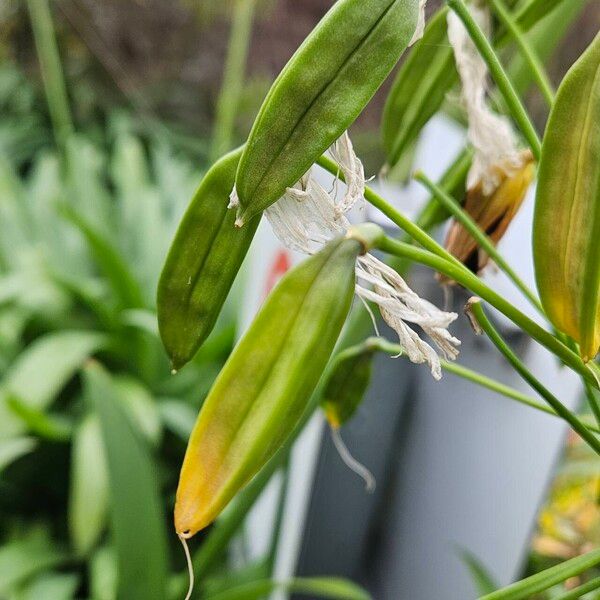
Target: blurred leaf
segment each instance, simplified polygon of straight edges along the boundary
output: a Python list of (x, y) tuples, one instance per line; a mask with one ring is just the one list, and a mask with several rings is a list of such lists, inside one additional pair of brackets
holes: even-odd
[(132, 423), (137, 426), (139, 431), (155, 446), (159, 444), (162, 432), (162, 425), (158, 407), (153, 397), (147, 389), (136, 378), (125, 376), (120, 376), (115, 378), (114, 383), (122, 401), (123, 405), (127, 410)]
[(180, 400), (174, 399), (168, 399), (161, 401), (158, 405), (158, 409), (162, 419), (166, 427), (183, 441), (187, 443), (197, 417), (197, 410), (188, 404)]
[(80, 424), (74, 436), (72, 449), (71, 470), (71, 480), (68, 513), (69, 531), (73, 547), (78, 555), (86, 556), (97, 542), (105, 527), (108, 508), (108, 500), (109, 496), (107, 467), (103, 442), (98, 419), (96, 415), (88, 415)]
[(2, 384), (3, 391), (0, 395), (0, 438), (22, 433), (26, 428), (24, 423), (13, 413), (8, 404), (10, 396), (18, 398), (30, 408), (41, 410), (48, 406), (81, 366), (83, 362), (106, 343), (106, 337), (96, 332), (86, 331), (58, 331), (39, 338), (27, 347), (10, 367)]
[(27, 580), (38, 572), (58, 566), (68, 560), (68, 555), (59, 549), (48, 540), (35, 537), (35, 538), (10, 542), (0, 548), (0, 597), (5, 597), (11, 589)]
[(19, 417), (26, 427), (29, 432), (37, 436), (51, 441), (62, 442), (69, 440), (72, 432), (72, 423), (62, 415), (50, 415), (45, 413), (38, 409), (31, 407), (15, 396), (8, 396), (6, 401), (9, 407), (15, 415)]
[(37, 577), (18, 594), (18, 600), (71, 600), (75, 598), (75, 594), (79, 583), (77, 575), (72, 574), (46, 573)]
[(93, 556), (89, 564), (90, 593), (92, 600), (117, 600), (117, 581), (118, 577), (115, 553), (113, 547), (102, 547)]
[(37, 443), (35, 439), (30, 437), (17, 437), (5, 440), (0, 440), (0, 472), (10, 464), (22, 456), (32, 451), (35, 447)]
[(95, 229), (101, 237), (111, 237), (114, 231), (113, 210), (113, 203), (105, 183), (105, 157), (91, 141), (83, 136), (78, 134), (70, 136), (67, 146), (66, 158), (68, 175), (67, 180), (71, 207), (76, 208), (78, 213), (85, 222), (94, 224)]
[(118, 391), (107, 372), (98, 363), (89, 363), (84, 370), (85, 392), (86, 397), (99, 416), (109, 470), (112, 530), (117, 550), (119, 575), (118, 598), (122, 600), (166, 600), (167, 549), (162, 510), (152, 457), (146, 444), (136, 433), (119, 401)]
[(134, 308), (143, 307), (145, 303), (139, 284), (116, 245), (89, 222), (74, 210), (68, 207), (63, 207), (67, 218), (80, 230), (87, 242), (90, 250), (99, 268), (106, 277), (112, 288), (116, 297), (122, 306), (128, 308)]
[(460, 553), (460, 558), (467, 567), (476, 590), (478, 597), (492, 592), (496, 590), (500, 587), (494, 580), (493, 576), (489, 572), (480, 560), (474, 555), (468, 551), (462, 550)]
[(154, 336), (158, 341), (159, 335), (157, 317), (156, 313), (153, 311), (142, 309), (131, 309), (122, 312), (121, 317), (122, 323), (125, 325), (131, 326)]
[(536, 594), (544, 591), (570, 578), (580, 574), (597, 565), (600, 564), (600, 549), (596, 549), (588, 553), (563, 562), (510, 585), (506, 587), (481, 597), (480, 600), (527, 600)]
[(258, 600), (264, 596), (278, 589), (291, 593), (323, 598), (331, 598), (341, 600), (370, 600), (371, 596), (363, 589), (350, 581), (344, 579), (329, 577), (315, 577), (313, 578), (298, 578), (285, 582), (278, 582), (268, 579), (247, 583), (208, 597), (208, 600)]

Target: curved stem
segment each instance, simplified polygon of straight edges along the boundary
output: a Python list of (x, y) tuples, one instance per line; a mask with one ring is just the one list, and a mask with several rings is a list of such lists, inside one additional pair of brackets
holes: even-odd
[(591, 370), (587, 367), (579, 356), (555, 337), (520, 311), (510, 302), (491, 289), (476, 276), (461, 265), (460, 267), (434, 254), (408, 244), (384, 237), (377, 246), (380, 250), (421, 263), (453, 279), (466, 288), (486, 300), (537, 341), (558, 357), (573, 370), (580, 374), (595, 387), (598, 387), (598, 382)]
[[(444, 371), (451, 373), (474, 384), (497, 393), (502, 396), (514, 400), (523, 405), (556, 417), (561, 418), (552, 408), (538, 401), (533, 397), (467, 367), (451, 361), (440, 359), (440, 363)], [(403, 349), (400, 344), (389, 342), (386, 338), (372, 337), (349, 349), (354, 354), (364, 352), (365, 348), (375, 349), (383, 353), (393, 356), (403, 355)], [(581, 419), (585, 426), (593, 432), (600, 433), (600, 426), (587, 419)]]
[(518, 275), (501, 255), (496, 248), (492, 240), (482, 231), (478, 225), (453, 197), (442, 190), (424, 174), (421, 172), (415, 173), (415, 179), (424, 185), (433, 195), (465, 228), (482, 249), (491, 257), (498, 266), (511, 280), (514, 284), (524, 295), (538, 312), (545, 317), (545, 313), (539, 300), (532, 291)]
[[(401, 229), (422, 246), (431, 252), (454, 264), (459, 268), (464, 268), (461, 262), (452, 255), (421, 228), (383, 198), (377, 194), (374, 190), (366, 186), (364, 196), (367, 201), (385, 215)], [(338, 177), (343, 180), (343, 176), (339, 171), (337, 164), (326, 156), (321, 156), (316, 163), (333, 175)]]
[(504, 5), (503, 0), (487, 0), (506, 29), (514, 39), (519, 48), (524, 59), (528, 65), (534, 78), (550, 109), (553, 105), (555, 92), (543, 65), (535, 50), (531, 47), (524, 34), (521, 28), (511, 15)]
[(463, 0), (447, 0), (448, 5), (462, 21), (476, 47), (488, 66), (491, 74), (505, 100), (510, 111), (530, 146), (535, 158), (539, 161), (541, 154), (541, 142), (537, 133), (511, 82), (494, 51), (489, 41), (470, 13)]
[(479, 325), (498, 349), (505, 357), (511, 365), (521, 376), (552, 408), (561, 418), (567, 422), (596, 453), (600, 456), (600, 441), (594, 434), (590, 432), (580, 419), (561, 402), (530, 372), (524, 364), (508, 345), (492, 324), (485, 313), (480, 299), (476, 298), (469, 304), (469, 309)]

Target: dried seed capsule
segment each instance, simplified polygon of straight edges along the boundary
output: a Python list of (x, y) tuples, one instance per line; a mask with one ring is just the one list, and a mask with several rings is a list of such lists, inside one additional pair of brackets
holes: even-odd
[[(486, 195), (483, 191), (481, 181), (474, 187), (467, 191), (464, 209), (490, 238), (496, 244), (500, 241), (519, 209), (524, 199), (535, 174), (535, 167), (532, 154), (529, 150), (524, 150), (520, 155), (522, 166), (508, 176), (505, 169), (496, 169), (500, 184), (491, 195)], [(487, 254), (479, 248), (478, 244), (463, 225), (455, 221), (449, 230), (445, 245), (446, 249), (476, 274), (487, 265), (489, 258)], [(440, 280), (450, 283), (446, 278), (440, 276)]]
[(553, 325), (579, 342), (581, 355), (586, 361), (595, 358), (600, 345), (600, 46), (599, 34), (588, 49), (568, 72), (559, 89), (544, 137), (535, 210), (533, 237), (534, 259), (537, 284), (543, 306)]
[(211, 332), (255, 233), (260, 217), (256, 217), (243, 229), (234, 228), (235, 210), (227, 210), (229, 194), (234, 183), (236, 171), (242, 151), (238, 149), (219, 160), (206, 174), (194, 196), (180, 224), (166, 260), (160, 279), (157, 298), (158, 320), (161, 337), (175, 369), (179, 368), (189, 361)]
[(180, 537), (189, 537), (212, 522), (232, 498), (259, 470), (282, 444), (299, 420), (332, 352), (351, 305), (355, 284), (355, 261), (364, 250), (363, 242), (349, 237), (331, 241), (324, 249), (288, 273), (271, 293), (253, 323), (228, 360), (204, 403), (190, 439), (181, 472), (175, 507), (175, 528)]
[(276, 80), (265, 100), (253, 127), (238, 169), (236, 187), (240, 203), (238, 214), (241, 224), (279, 199), (342, 134), (361, 112), (398, 60), (415, 32), (419, 11), (419, 0), (338, 0), (297, 51)]

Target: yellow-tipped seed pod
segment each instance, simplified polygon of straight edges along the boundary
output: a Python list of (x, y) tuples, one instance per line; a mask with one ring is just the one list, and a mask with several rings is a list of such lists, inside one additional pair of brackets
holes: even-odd
[(534, 260), (537, 284), (543, 306), (553, 325), (573, 338), (579, 345), (582, 358), (587, 362), (595, 357), (600, 347), (600, 65), (600, 34), (589, 48), (568, 72), (559, 89), (545, 134), (540, 165), (533, 234)]
[(355, 264), (357, 256), (367, 250), (359, 227), (344, 238), (333, 240), (321, 251), (288, 273), (271, 293), (252, 324), (235, 349), (217, 379), (202, 408), (189, 442), (180, 476), (175, 508), (175, 529), (181, 537), (188, 538), (211, 523), (240, 489), (253, 477), (283, 443), (299, 421), (329, 359), (351, 306), (355, 284)]

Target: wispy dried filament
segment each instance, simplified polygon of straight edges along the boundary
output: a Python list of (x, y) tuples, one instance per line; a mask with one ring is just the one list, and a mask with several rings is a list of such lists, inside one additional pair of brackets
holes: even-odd
[[(278, 201), (264, 211), (274, 233), (286, 247), (307, 254), (314, 254), (330, 239), (346, 232), (351, 224), (345, 215), (357, 202), (364, 201), (365, 178), (362, 164), (354, 152), (349, 136), (345, 133), (334, 145), (330, 151), (344, 175), (347, 186), (343, 198), (337, 201), (308, 173)], [(422, 329), (446, 358), (453, 359), (457, 356), (460, 342), (447, 331), (448, 326), (457, 318), (456, 314), (442, 311), (413, 292), (399, 274), (372, 255), (366, 254), (357, 260), (356, 269), (357, 283), (355, 293), (362, 301), (375, 303), (379, 308), (384, 321), (394, 329), (409, 359), (414, 362), (428, 364), (434, 377), (441, 378), (440, 359), (432, 346), (423, 340), (409, 324), (416, 325)], [(237, 203), (234, 189), (232, 195), (232, 206)]]

